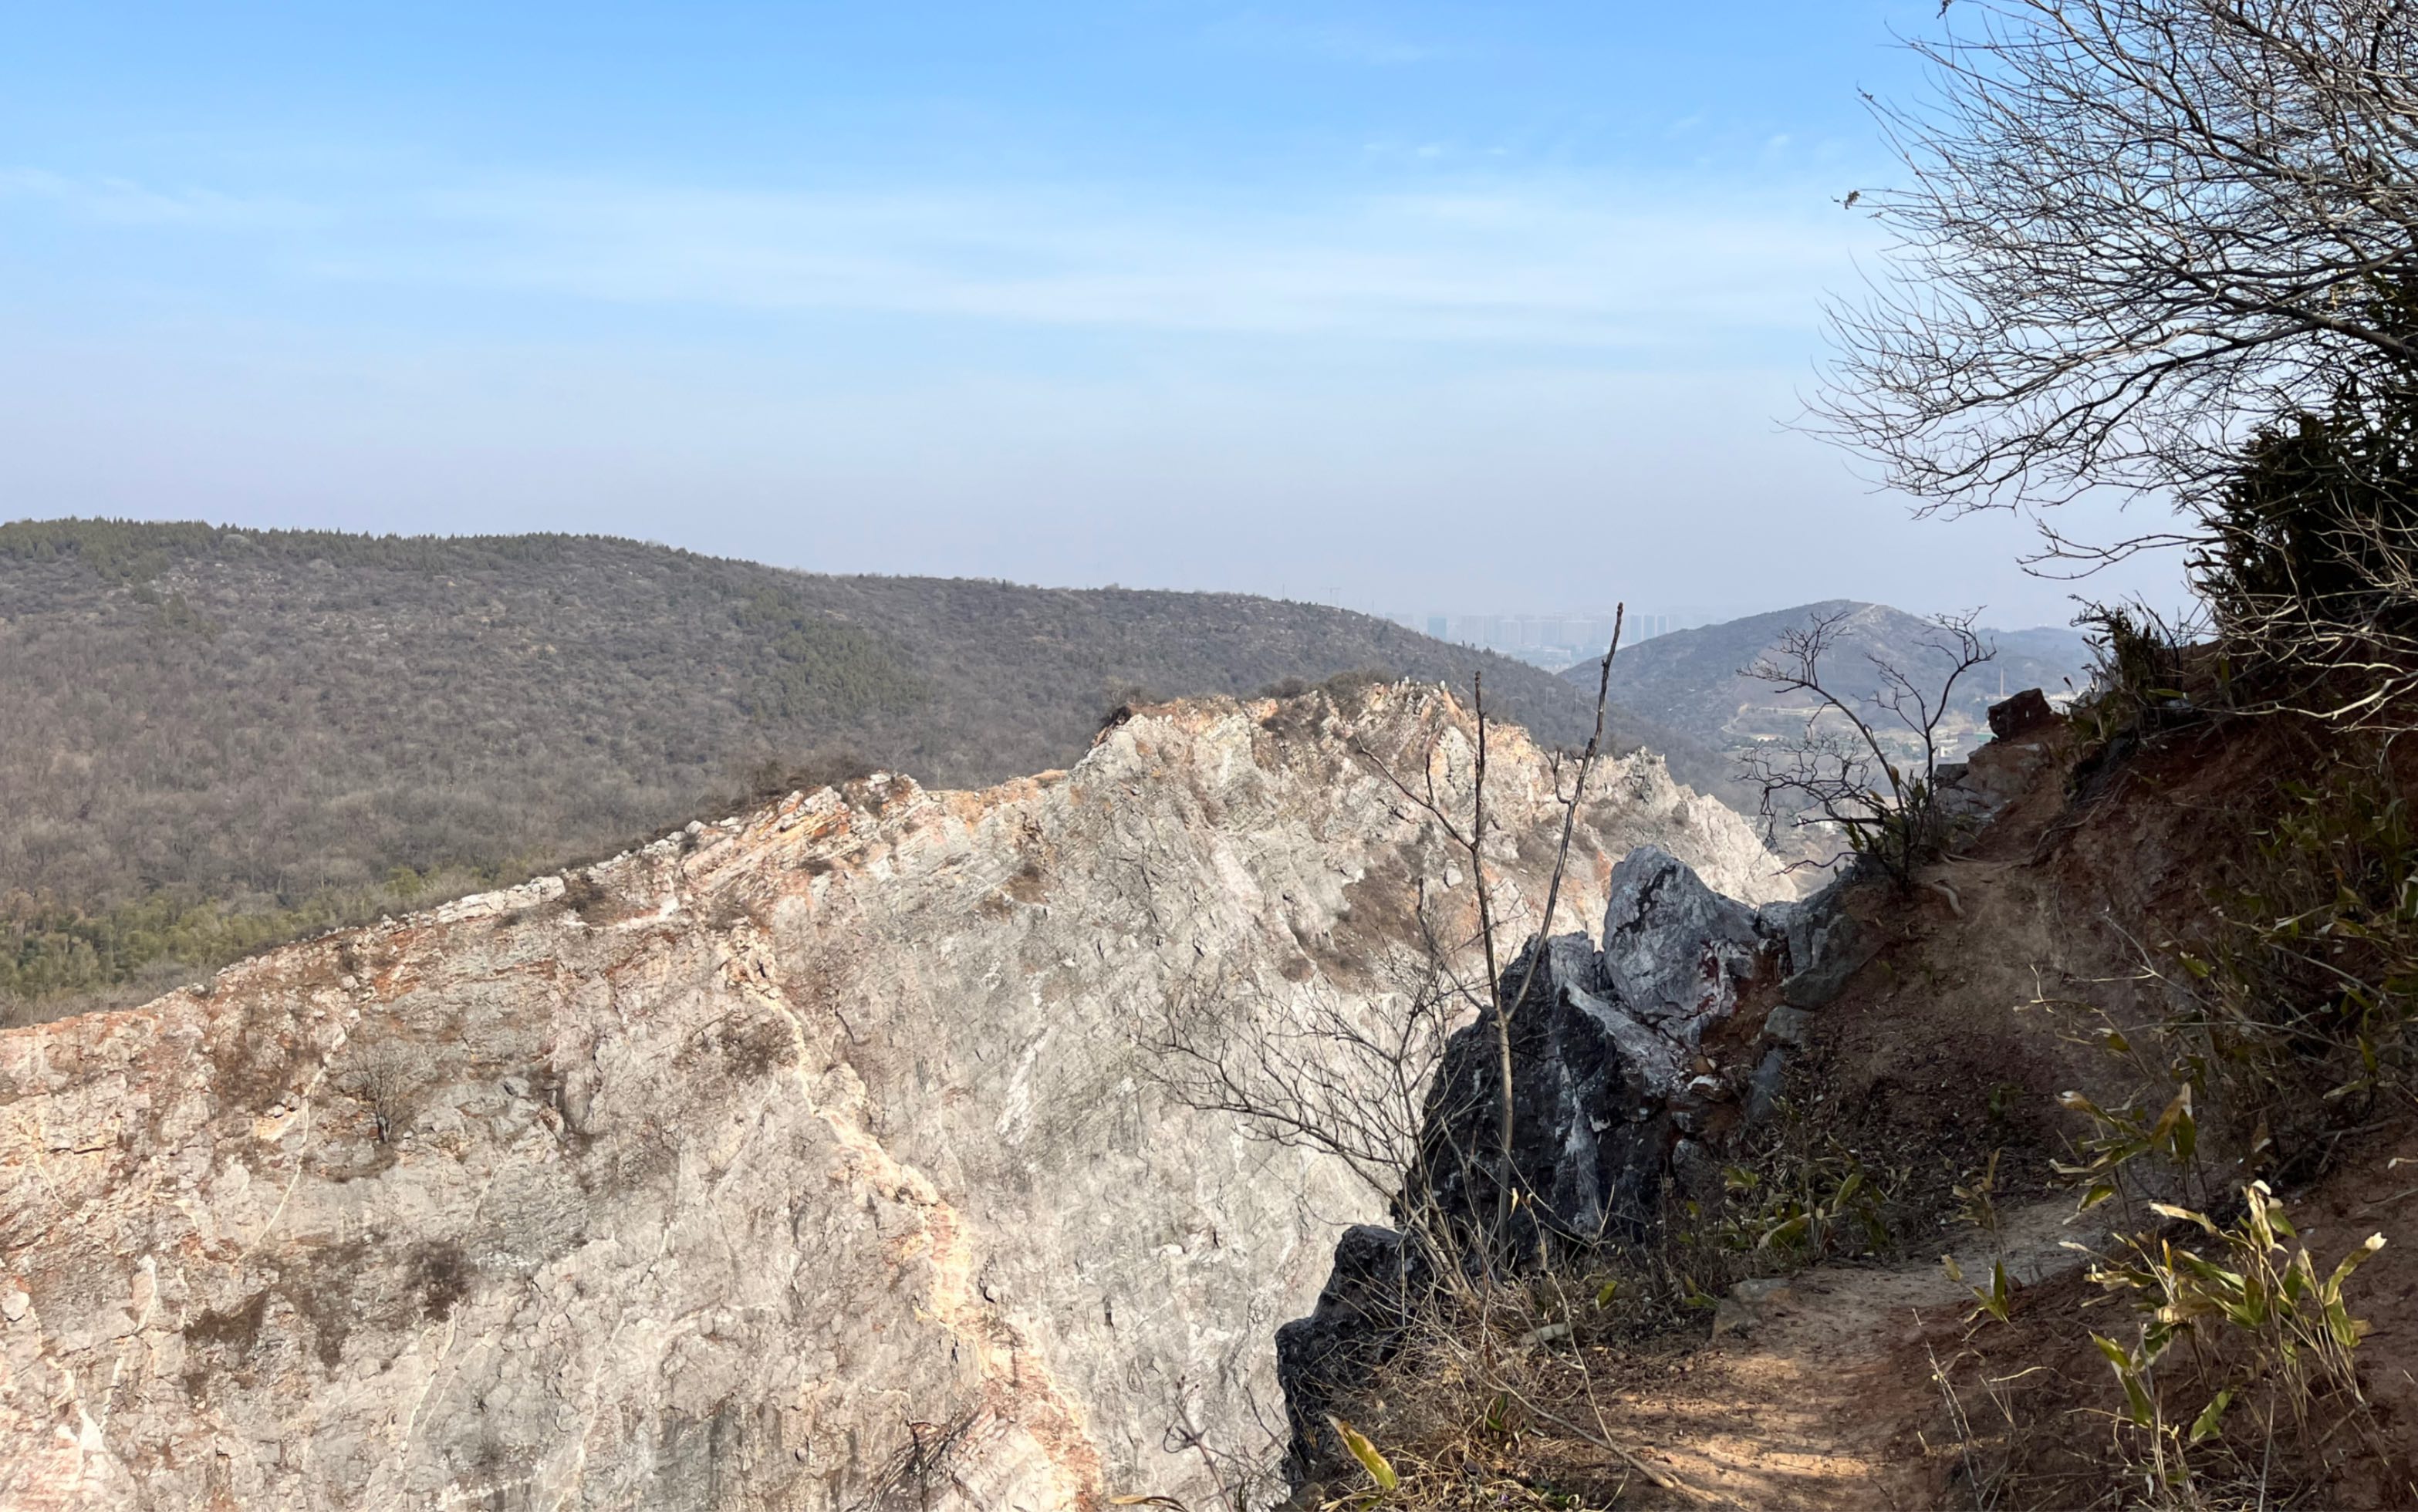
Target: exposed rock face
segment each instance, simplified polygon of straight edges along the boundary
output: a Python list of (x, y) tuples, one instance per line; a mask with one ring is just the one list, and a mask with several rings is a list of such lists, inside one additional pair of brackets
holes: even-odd
[[(1268, 1332), (1310, 1298), (1337, 1233), (1369, 1205), (1333, 1161), (1251, 1139), (1230, 1119), (1171, 1105), (1151, 1081), (1144, 1028), (1156, 1006), (1215, 979), (1247, 985), (1235, 1013), (1278, 1013), (1314, 992), (1384, 1004), (1383, 958), (1402, 947), (1414, 878), (1447, 876), (1444, 852), (1353, 745), (1415, 772), (1431, 752), (1447, 797), (1464, 792), (1469, 743), (1458, 710), (1432, 692), (1374, 689), (1347, 715), (1323, 698), (1148, 710), (1106, 733), (1075, 771), (962, 795), (878, 777), (676, 836), (601, 866), (278, 951), (144, 1007), (0, 1034), (0, 1504), (11, 1507), (1094, 1507), (1117, 1491), (1201, 1496), (1207, 1479), (1176, 1428), (1247, 1450), (1255, 1400), (1274, 1405)], [(1652, 840), (1745, 896), (1784, 893), (1743, 821), (1637, 759), (1611, 765), (1565, 893), (1583, 910), (1604, 898), (1613, 857)], [(1497, 907), (1532, 930), (1556, 812), (1543, 758), (1508, 731), (1493, 752)]]
[(2012, 741), (2050, 726), (2058, 716), (2040, 688), (2030, 688), (1987, 709), (1987, 718), (1994, 739), (2000, 741)]
[[(1514, 1185), (1523, 1199), (1497, 1247), (1511, 1258), (1534, 1257), (1539, 1244), (1590, 1243), (1613, 1231), (1632, 1231), (1647, 1217), (1678, 1141), (1718, 1134), (1735, 1123), (1764, 1046), (1761, 1023), (1786, 971), (1788, 902), (1759, 912), (1714, 892), (1682, 863), (1659, 848), (1642, 847), (1612, 872), (1600, 953), (1582, 935), (1556, 937), (1511, 1019)], [(1494, 1160), (1469, 1156), (1495, 1150), (1500, 1065), (1491, 1015), (1456, 1036), (1430, 1097), (1431, 1148), (1446, 1153), (1404, 1196), (1410, 1204), (1429, 1203), (1449, 1222), (1492, 1224), (1501, 1179)], [(1525, 955), (1505, 973), (1507, 995), (1529, 978)]]
[(1806, 1011), (1782, 1002), (1782, 984), (1839, 964), (1858, 943), (1832, 908), (1835, 892), (1806, 903), (1778, 902), (1756, 909), (1720, 894), (1674, 855), (1644, 846), (1612, 870), (1600, 952), (1582, 934), (1553, 937), (1532, 976), (1533, 940), (1503, 976), (1505, 998), (1531, 985), (1511, 1014), (1513, 1134), (1510, 1185), (1521, 1199), (1505, 1217), (1499, 1135), (1497, 1037), (1492, 1014), (1454, 1036), (1428, 1101), (1427, 1166), (1408, 1185), (1393, 1216), (1411, 1234), (1367, 1227), (1352, 1230), (1313, 1312), (1279, 1330), (1279, 1364), (1294, 1436), (1287, 1463), (1298, 1482), (1334, 1457), (1324, 1416), (1393, 1351), (1407, 1307), (1439, 1264), (1526, 1266), (1543, 1254), (1638, 1234), (1652, 1219), (1666, 1184), (1715, 1168), (1711, 1152), (1767, 1105), (1786, 1046), (1799, 1042)]
[(2055, 760), (2053, 750), (2065, 720), (2052, 710), (2036, 688), (1990, 708), (1991, 724), (1999, 738), (1975, 751), (1967, 761), (1943, 764), (1937, 769), (1937, 801), (1943, 812), (1952, 820), (1970, 829), (1984, 825), (2034, 788), (2043, 771)]
[(1752, 976), (1787, 917), (1784, 910), (1774, 915), (1778, 924), (1709, 887), (1681, 861), (1650, 845), (1631, 852), (1614, 870), (1603, 925), (1602, 971), (1607, 989), (1630, 1016), (1656, 1028), (1676, 1043), (1693, 1047), (1735, 1012), (1741, 985)]

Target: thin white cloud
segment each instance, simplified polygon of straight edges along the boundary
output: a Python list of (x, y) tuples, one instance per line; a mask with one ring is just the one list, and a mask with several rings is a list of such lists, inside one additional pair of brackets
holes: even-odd
[[(442, 186), (365, 172), (314, 198), (266, 201), (20, 172), (0, 176), (0, 244), (23, 225), (74, 223), (161, 294), (127, 323), (79, 308), (74, 270), (62, 265), (0, 345), (0, 438), (14, 495), (66, 512), (176, 512), (380, 528), (618, 528), (822, 567), (1279, 588), (1291, 572), (1416, 601), (1446, 593), (1587, 602), (1647, 583), (1666, 598), (1793, 597), (1808, 579), (1859, 596), (2016, 603), (2028, 588), (1993, 538), (1945, 565), (1948, 537), (1915, 534), (1807, 437), (1774, 434), (1809, 353), (1818, 289), (1841, 282), (1871, 222), (1830, 203), (1837, 186), (1486, 175), (1402, 176), (1396, 192), (1217, 199), (1213, 192), (998, 186), (910, 192), (736, 191), (593, 179), (458, 176)], [(792, 316), (831, 313), (995, 325), (1004, 339), (937, 361), (902, 324), (815, 326)], [(1469, 544), (1459, 527), (1478, 499), (1571, 536), (1569, 552)], [(1188, 344), (1051, 342), (1065, 331), (1214, 337)], [(1749, 559), (1706, 542), (1763, 541)], [(643, 312), (619, 325), (596, 304)]]
[(48, 205), (57, 210), (93, 222), (130, 227), (175, 227), (249, 231), (294, 230), (326, 222), (326, 216), (307, 204), (284, 198), (244, 196), (207, 188), (161, 189), (115, 176), (77, 177), (28, 167), (0, 168), (0, 204), (12, 200)]
[(264, 262), (320, 282), (504, 291), (565, 299), (798, 313), (860, 313), (1079, 328), (1587, 348), (1651, 355), (1772, 340), (1801, 347), (1823, 285), (1843, 282), (1870, 223), (1838, 215), (1817, 187), (1708, 191), (1685, 183), (1493, 177), (1450, 191), (1360, 194), (1303, 203), (1212, 202), (1048, 187), (905, 192), (731, 191), (591, 180), (495, 178), (443, 187), (355, 191), (314, 205), (18, 173), (0, 177), (0, 195), (125, 231), (250, 237)]
[(1816, 290), (1841, 274), (1862, 222), (1844, 225), (1809, 191), (1803, 211), (1767, 204), (1659, 201), (1650, 191), (1615, 186), (1528, 185), (1474, 194), (1368, 196), (1293, 209), (1135, 204), (1094, 194), (976, 192), (911, 196), (706, 193), (600, 186), (522, 186), (440, 196), (425, 208), (435, 245), (381, 242), (337, 251), (318, 266), (346, 277), (486, 284), (595, 298), (781, 311), (866, 311), (1072, 326), (1643, 347), (1812, 323)]

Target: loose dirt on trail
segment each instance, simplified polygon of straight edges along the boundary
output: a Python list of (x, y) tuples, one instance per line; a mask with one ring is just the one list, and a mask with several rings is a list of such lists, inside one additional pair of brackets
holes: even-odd
[[(1643, 1361), (1605, 1391), (1605, 1421), (1624, 1444), (1685, 1489), (1677, 1493), (1641, 1486), (1627, 1504), (1643, 1508), (1715, 1507), (1773, 1512), (1860, 1512), (1882, 1507), (1916, 1512), (1938, 1506), (1960, 1451), (1950, 1436), (1934, 1438), (1945, 1418), (1931, 1359), (1951, 1353), (1969, 1324), (1972, 1293), (1936, 1259), (1889, 1267), (1829, 1264), (1798, 1274), (1756, 1306), (1724, 1305), (1722, 1336), (1690, 1354)], [(2020, 1285), (2034, 1285), (2078, 1270), (2084, 1257), (2061, 1245), (2077, 1240), (2068, 1203), (2049, 1202), (2010, 1216), (2003, 1234), (2010, 1275)], [(1986, 1284), (1994, 1254), (1986, 1235), (1971, 1232), (1950, 1251), (1971, 1283)]]

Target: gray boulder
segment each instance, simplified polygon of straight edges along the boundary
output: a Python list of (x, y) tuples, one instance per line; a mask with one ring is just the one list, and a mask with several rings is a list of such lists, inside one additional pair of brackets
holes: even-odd
[(1324, 1467), (1339, 1462), (1342, 1450), (1326, 1423), (1330, 1413), (1337, 1413), (1398, 1350), (1416, 1301), (1431, 1280), (1417, 1245), (1397, 1230), (1374, 1225), (1355, 1225), (1346, 1230), (1336, 1245), (1333, 1267), (1309, 1316), (1285, 1323), (1277, 1333), (1278, 1370), (1284, 1390), (1292, 1438), (1286, 1464), (1289, 1477), (1297, 1487)]
[(1827, 1006), (1840, 996), (1849, 980), (1878, 954), (1880, 944), (1854, 917), (1840, 912), (1808, 931), (1809, 944), (1803, 966), (1782, 982), (1782, 1000), (1794, 1009), (1812, 1010)]
[(1691, 1046), (1700, 1043), (1706, 1029), (1729, 1016), (1737, 1006), (1739, 985), (1752, 975), (1773, 943), (1752, 908), (1713, 892), (1687, 865), (1656, 847), (1633, 849), (1613, 871), (1603, 929), (1602, 972), (1614, 997), (1627, 1012)]

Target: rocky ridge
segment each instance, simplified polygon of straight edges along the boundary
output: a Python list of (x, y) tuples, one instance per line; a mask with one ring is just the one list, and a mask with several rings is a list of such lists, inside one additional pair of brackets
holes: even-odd
[[(1411, 771), (1431, 758), (1448, 800), (1466, 795), (1468, 725), (1446, 696), (1403, 686), (1250, 705), (1223, 700), (1144, 710), (1106, 731), (1075, 770), (960, 794), (880, 775), (687, 831), (608, 863), (268, 953), (145, 1006), (0, 1034), (0, 1503), (13, 1507), (455, 1506), (1093, 1507), (1112, 1492), (1207, 1490), (1201, 1443), (1257, 1452), (1252, 1424), (1276, 1418), (1269, 1331), (1310, 1300), (1337, 1233), (1374, 1212), (1336, 1164), (1169, 1100), (1148, 1066), (1149, 1016), (1216, 977), (1233, 1013), (1279, 1014), (1319, 993), (1383, 1008), (1416, 878), (1447, 876), (1438, 839), (1358, 751)], [(1580, 918), (1602, 907), (1615, 858), (1651, 842), (1744, 897), (1785, 895), (1745, 823), (1636, 756), (1604, 768), (1564, 894)], [(1558, 813), (1547, 759), (1507, 729), (1492, 752), (1496, 901), (1515, 933), (1532, 930)]]

